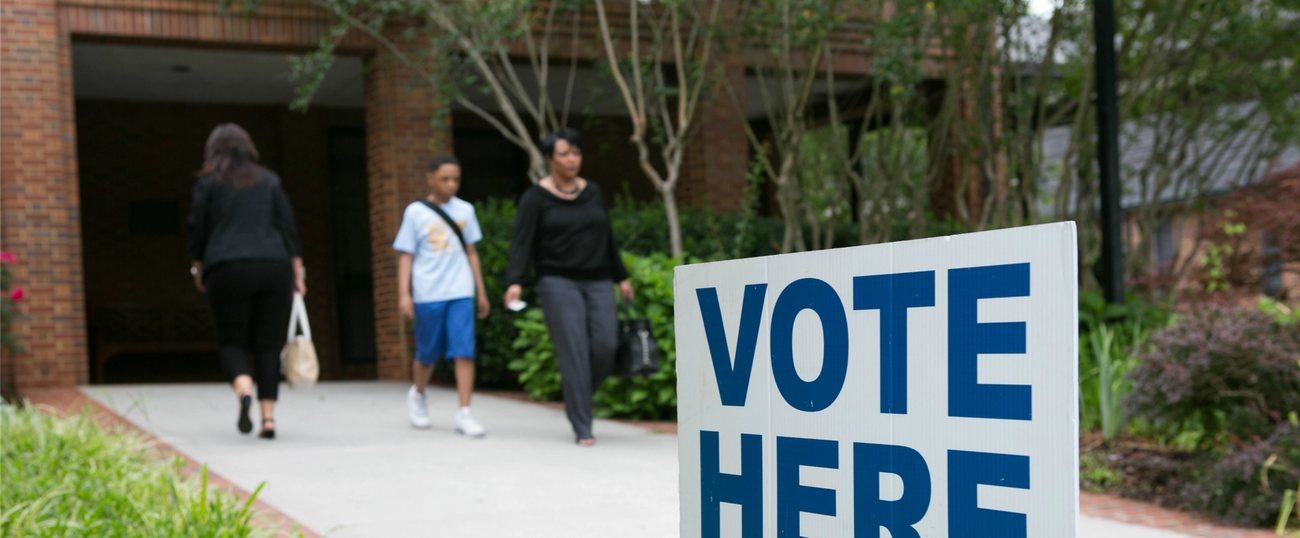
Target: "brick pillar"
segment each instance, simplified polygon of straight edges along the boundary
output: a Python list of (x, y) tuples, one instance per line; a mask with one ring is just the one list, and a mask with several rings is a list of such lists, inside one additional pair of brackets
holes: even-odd
[(739, 56), (726, 59), (724, 73), (740, 103), (738, 108), (721, 80), (712, 90), (710, 99), (701, 106), (701, 130), (688, 145), (683, 164), (683, 177), (679, 187), (678, 200), (684, 205), (706, 206), (719, 213), (736, 212), (740, 210), (748, 167), (749, 155), (748, 141), (744, 131), (745, 117), (743, 111), (745, 99), (744, 62)]
[(79, 200), (77, 180), (70, 37), (60, 26), (55, 0), (6, 0), (0, 7), (0, 214), (0, 248), (15, 253), (20, 263), (14, 269), (15, 284), (26, 289), (27, 297), (17, 305), (13, 328), (27, 352), (14, 357), (4, 357), (6, 374), (11, 372), (17, 389), (84, 384), (88, 379), (86, 335), (84, 308)]
[(431, 124), (431, 119), (438, 106), (432, 90), (425, 85), (416, 83), (409, 70), (381, 49), (374, 68), (365, 78), (366, 126), (371, 236), (372, 245), (378, 379), (403, 380), (410, 378), (410, 335), (408, 322), (398, 312), (397, 256), (392, 247), (405, 207), (410, 203), (428, 194), (425, 178), (429, 158), (436, 152), (451, 151), (450, 113), (436, 129)]

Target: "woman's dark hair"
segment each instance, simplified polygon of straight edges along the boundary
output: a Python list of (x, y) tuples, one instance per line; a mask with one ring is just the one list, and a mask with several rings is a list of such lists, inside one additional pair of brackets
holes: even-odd
[(454, 165), (459, 167), (460, 163), (457, 158), (449, 154), (443, 153), (435, 155), (431, 160), (429, 167), (429, 172), (437, 172), (443, 165)]
[(545, 157), (549, 158), (553, 157), (556, 144), (559, 140), (564, 140), (580, 151), (582, 150), (582, 139), (580, 134), (576, 130), (569, 128), (563, 128), (543, 137), (539, 144), (541, 152)]
[(215, 175), (220, 182), (231, 183), (237, 187), (246, 187), (258, 182), (261, 167), (256, 164), (259, 156), (254, 144), (246, 131), (234, 123), (225, 123), (214, 128), (206, 142), (205, 151), (205, 159), (203, 167), (197, 174), (198, 176)]

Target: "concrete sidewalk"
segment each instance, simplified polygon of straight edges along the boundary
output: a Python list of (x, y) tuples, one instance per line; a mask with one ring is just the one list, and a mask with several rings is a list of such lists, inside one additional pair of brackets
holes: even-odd
[[(474, 412), (489, 430), (485, 439), (467, 439), (452, 432), (455, 393), (431, 387), (429, 397), (433, 430), (414, 430), (406, 423), (405, 384), (382, 382), (322, 383), (310, 391), (283, 388), (277, 412), (278, 438), (272, 442), (236, 433), (236, 402), (226, 385), (208, 384), (82, 387), (83, 392), (249, 492), (265, 481), (261, 499), (314, 530), (332, 537), (445, 536), (450, 537), (677, 537), (678, 511), (676, 437), (610, 421), (596, 422), (597, 448), (577, 448), (562, 411), (501, 398), (476, 396)], [(1182, 534), (1085, 516), (1080, 523), (1082, 538), (1188, 538)]]

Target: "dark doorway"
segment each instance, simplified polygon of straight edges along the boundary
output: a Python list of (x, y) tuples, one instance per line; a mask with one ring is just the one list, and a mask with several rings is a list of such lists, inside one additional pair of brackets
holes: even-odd
[(329, 133), (329, 177), (334, 225), (335, 278), (338, 307), (338, 320), (340, 359), (345, 364), (376, 363), (375, 331), (368, 195), (364, 130), (353, 128), (332, 128)]
[(491, 131), (463, 130), (454, 130), (453, 141), (456, 156), (462, 165), (462, 183), (457, 196), (472, 203), (480, 203), (490, 198), (514, 200), (531, 184), (528, 178), (528, 158), (524, 151), (498, 133)]
[(278, 175), (293, 207), (310, 280), (307, 302), (322, 380), (375, 378), (373, 312), (371, 296), (361, 57), (342, 57), (308, 111), (299, 114), (285, 106), (294, 97), (294, 86), (282, 76), (287, 64), (281, 52), (79, 42), (73, 42), (78, 173), (80, 191), (85, 304), (91, 378), (93, 383), (136, 383), (225, 381), (216, 354), (216, 338), (206, 296), (197, 290), (191, 276), (188, 225), (195, 171), (202, 166), (206, 138), (216, 124), (234, 122), (248, 131), (260, 152), (260, 163)]

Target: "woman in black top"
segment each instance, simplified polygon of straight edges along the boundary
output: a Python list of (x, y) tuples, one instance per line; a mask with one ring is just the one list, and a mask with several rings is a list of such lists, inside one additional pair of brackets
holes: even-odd
[(208, 297), (216, 327), (220, 361), (240, 400), (238, 427), (241, 433), (251, 433), (250, 409), (253, 379), (247, 358), (251, 352), (257, 367), (256, 378), (261, 410), (263, 438), (274, 438), (274, 409), (280, 377), (280, 348), (293, 293), (306, 294), (300, 244), (291, 206), (276, 175), (257, 164), (258, 154), (247, 132), (233, 123), (218, 125), (207, 140), (204, 165), (195, 183), (190, 224), (192, 272), (196, 287)]
[(634, 294), (614, 238), (604, 196), (599, 187), (578, 176), (582, 161), (581, 138), (575, 130), (564, 129), (544, 137), (541, 147), (552, 173), (525, 192), (518, 205), (507, 267), (505, 300), (507, 307), (518, 300), (531, 265), (537, 274), (536, 288), (556, 353), (566, 411), (580, 446), (594, 445), (592, 431), (592, 395), (612, 370), (617, 344), (617, 313), (613, 288), (616, 281), (623, 300), (631, 300)]

